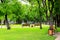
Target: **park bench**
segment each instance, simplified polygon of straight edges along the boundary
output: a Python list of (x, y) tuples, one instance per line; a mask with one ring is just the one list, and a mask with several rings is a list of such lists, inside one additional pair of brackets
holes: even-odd
[(31, 27), (30, 26), (30, 24), (26, 23), (22, 24), (22, 27), (27, 26)]
[(36, 26), (40, 26), (40, 23), (31, 24), (25, 23), (21, 25), (23, 26), (21, 27), (27, 26), (32, 27)]
[(35, 23), (34, 26), (40, 26), (40, 23)]
[(40, 23), (34, 23), (36, 24), (31, 24), (30, 27), (39, 26), (40, 26)]

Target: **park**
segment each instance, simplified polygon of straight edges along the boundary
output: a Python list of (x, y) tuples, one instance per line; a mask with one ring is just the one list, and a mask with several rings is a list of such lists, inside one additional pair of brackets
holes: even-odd
[(0, 40), (60, 40), (60, 0), (0, 0)]

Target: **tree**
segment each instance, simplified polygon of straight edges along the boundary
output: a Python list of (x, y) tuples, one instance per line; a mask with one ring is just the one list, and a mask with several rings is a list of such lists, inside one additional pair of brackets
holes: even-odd
[(50, 23), (49, 21), (50, 25), (50, 30), (53, 30), (53, 12), (54, 4), (54, 0), (48, 0), (49, 4), (48, 2), (49, 7), (50, 17)]
[(40, 4), (41, 4), (39, 0), (37, 0), (39, 10), (38, 10), (40, 14), (40, 29), (42, 29), (42, 18), (41, 20), (42, 16), (41, 8)]
[[(7, 29), (11, 29), (10, 28), (7, 17), (7, 12), (6, 10), (5, 19), (7, 27)], [(4, 5), (5, 1), (3, 0), (1, 0), (2, 4)], [(5, 8), (6, 8), (7, 7), (5, 7)], [(2, 11), (2, 13), (3, 13), (3, 12)], [(4, 7), (4, 6), (3, 6), (3, 7)]]
[(60, 27), (60, 5), (59, 7), (60, 3), (60, 0), (56, 1), (58, 0), (54, 0), (55, 2), (54, 8), (55, 12), (54, 10), (55, 16), (54, 17), (56, 26), (59, 27)]
[[(0, 2), (1, 6), (0, 4), (1, 9), (0, 7), (1, 11), (0, 9), (1, 13), (2, 14), (4, 14), (1, 16), (5, 16), (5, 20), (7, 27), (7, 29), (11, 29), (10, 28), (8, 20), (8, 16), (12, 14), (12, 15), (15, 14), (15, 13), (12, 13), (18, 10), (18, 5), (19, 7), (18, 3), (17, 6), (14, 6), (16, 2), (17, 3), (19, 2), (16, 0), (1, 0), (1, 4)], [(18, 13), (16, 13), (16, 14), (17, 14)]]

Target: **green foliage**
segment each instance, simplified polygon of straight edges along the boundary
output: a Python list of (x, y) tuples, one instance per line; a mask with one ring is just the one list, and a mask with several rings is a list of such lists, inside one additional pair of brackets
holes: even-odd
[(60, 0), (56, 1), (55, 2), (55, 13), (56, 13), (60, 14)]
[[(29, 4), (29, 5), (21, 3), (21, 0), (20, 2), (17, 0), (6, 0), (2, 3), (0, 3), (0, 16), (1, 16), (5, 17), (4, 16), (7, 12), (8, 16), (8, 19), (13, 20), (17, 20), (19, 17), (20, 20), (24, 20), (35, 21), (40, 21), (41, 18), (42, 21), (46, 21), (47, 20), (46, 15), (46, 11), (47, 9), (47, 13), (49, 19), (50, 14), (49, 9), (50, 6), (51, 8), (51, 4), (49, 7), (48, 3), (49, 4), (48, 0), (46, 0), (43, 4), (43, 0), (22, 0), (22, 1), (30, 3)], [(53, 10), (53, 16), (56, 14), (54, 12), (58, 12), (56, 13), (60, 12), (60, 10), (59, 6), (60, 8), (59, 4), (59, 0), (55, 2), (55, 7), (54, 5), (55, 9)], [(39, 1), (39, 5), (38, 2), (37, 1)], [(40, 17), (41, 15), (42, 17), (43, 18)], [(45, 2), (45, 6), (44, 4)], [(40, 9), (40, 13), (39, 11)], [(48, 8), (46, 8), (46, 7), (47, 7)], [(3, 17), (1, 17), (1, 18), (2, 18)]]
[(0, 3), (0, 12), (1, 16), (4, 16), (7, 12), (8, 16), (9, 18), (10, 16), (10, 19), (14, 17), (15, 15), (16, 19), (18, 15), (19, 17), (21, 13), (20, 10), (21, 12), (20, 2), (19, 2), (16, 0), (6, 0), (2, 3)]

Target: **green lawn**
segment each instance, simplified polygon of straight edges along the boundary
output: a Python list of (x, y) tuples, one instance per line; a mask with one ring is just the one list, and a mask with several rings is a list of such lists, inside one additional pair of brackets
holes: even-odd
[(5, 28), (0, 29), (0, 40), (55, 40), (55, 37), (51, 36), (48, 35), (48, 28), (46, 27), (42, 29), (36, 28), (12, 28), (11, 30), (3, 29)]
[(57, 28), (56, 32), (60, 32), (60, 27), (57, 27)]

